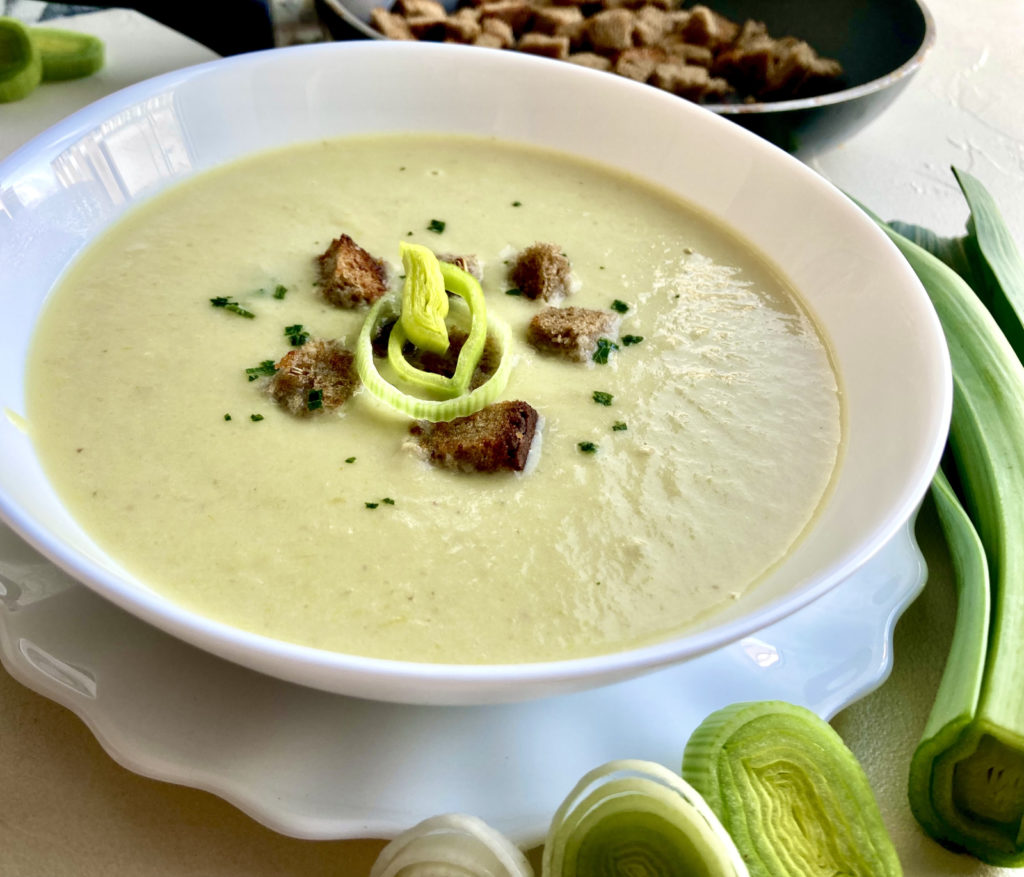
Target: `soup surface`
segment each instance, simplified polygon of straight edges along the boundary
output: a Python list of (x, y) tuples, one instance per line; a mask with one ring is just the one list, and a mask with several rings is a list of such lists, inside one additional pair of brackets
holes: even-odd
[[(564, 659), (652, 642), (692, 625), (755, 584), (802, 537), (827, 491), (841, 445), (841, 399), (826, 344), (802, 304), (765, 259), (671, 195), (616, 172), (565, 155), (481, 139), (398, 135), (323, 142), (262, 154), (197, 177), (136, 209), (82, 255), (52, 295), (36, 332), (28, 378), (30, 429), (50, 478), (78, 521), (113, 558), (156, 590), (203, 614), (267, 636), (348, 653), (428, 662), (493, 663)], [(279, 407), (245, 369), (288, 352), (287, 326), (353, 345), (368, 311), (333, 308), (318, 294), (316, 257), (342, 232), (396, 267), (400, 240), (482, 259), (487, 307), (511, 326), (515, 366), (501, 398), (527, 400), (544, 420), (527, 472), (471, 473), (436, 468), (408, 449), (410, 421), (360, 389), (339, 411), (298, 418)], [(508, 293), (507, 259), (536, 241), (556, 242), (569, 257), (579, 288), (563, 303), (605, 310), (624, 302), (621, 332), (643, 340), (612, 351), (606, 363), (574, 362), (536, 351), (525, 340), (527, 323), (543, 304)], [(210, 304), (230, 295), (252, 318)]]

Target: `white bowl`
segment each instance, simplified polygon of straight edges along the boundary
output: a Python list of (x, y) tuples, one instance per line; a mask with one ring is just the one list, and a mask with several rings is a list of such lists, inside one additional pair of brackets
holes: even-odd
[[(172, 73), (126, 89), (74, 114), (0, 163), (0, 405), (9, 415), (0, 419), (0, 517), (45, 555), (99, 593), (139, 617), (215, 654), (290, 681), (360, 697), (415, 703), (461, 704), (521, 700), (609, 683), (708, 652), (779, 620), (830, 590), (877, 552), (912, 514), (926, 490), (942, 451), (951, 406), (951, 376), (940, 325), (917, 278), (884, 236), (842, 194), (793, 158), (711, 113), (650, 88), (569, 65), (515, 54), (440, 45), (375, 42), (319, 45), (244, 55)], [(180, 180), (253, 151), (330, 136), (402, 130), (472, 133), (553, 147), (612, 165), (657, 183), (720, 219), (772, 259), (809, 303), (831, 341), (845, 392), (846, 448), (831, 494), (812, 530), (770, 577), (703, 628), (651, 646), (584, 659), (502, 666), (418, 664), (350, 656), (268, 639), (188, 612), (122, 572), (74, 522), (49, 484), (17, 415), (25, 410), (24, 368), (30, 337), (46, 294), (72, 258), (125, 210)]]

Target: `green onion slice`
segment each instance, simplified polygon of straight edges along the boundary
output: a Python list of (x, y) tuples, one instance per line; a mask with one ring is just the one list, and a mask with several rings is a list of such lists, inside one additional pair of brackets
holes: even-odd
[(447, 351), (449, 342), (445, 320), (449, 305), (440, 264), (434, 253), (425, 246), (400, 242), (400, 252), (406, 276), (402, 291), (402, 304), (399, 322), (409, 340), (418, 347), (441, 355)]
[(424, 820), (401, 834), (384, 847), (370, 871), (370, 877), (534, 877), (534, 873), (524, 855), (510, 840), (475, 816), (463, 814), (446, 814)]
[(695, 731), (685, 747), (682, 775), (702, 794), (741, 851), (753, 877), (793, 877), (797, 875), (843, 875), (847, 877), (897, 877), (903, 873), (870, 786), (858, 761), (829, 724), (806, 708), (779, 701), (736, 703), (709, 715)]
[(677, 774), (656, 763), (639, 760), (615, 760), (587, 773), (561, 804), (554, 816), (544, 849), (542, 873), (547, 877), (590, 877), (594, 875), (628, 874), (632, 877), (748, 877), (749, 872), (738, 851), (719, 820), (697, 792)]
[(25, 97), (41, 83), (43, 69), (41, 56), (36, 46), (31, 39), (28, 29), (20, 22), (12, 18), (2, 17), (0, 21), (0, 103), (16, 101)]

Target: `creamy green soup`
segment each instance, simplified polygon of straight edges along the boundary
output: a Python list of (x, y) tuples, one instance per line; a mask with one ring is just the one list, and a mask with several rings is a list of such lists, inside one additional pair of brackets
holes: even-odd
[[(672, 196), (622, 174), (563, 155), (480, 139), (401, 135), (322, 142), (258, 155), (183, 183), (131, 213), (85, 252), (54, 291), (38, 327), (28, 373), (29, 427), (48, 474), (74, 516), (104, 550), (153, 589), (202, 614), (270, 637), (354, 654), (433, 662), (486, 663), (560, 659), (615, 650), (657, 640), (691, 626), (751, 588), (802, 538), (828, 489), (841, 444), (841, 398), (826, 343), (797, 295), (758, 253)], [(361, 389), (337, 412), (299, 418), (278, 407), (245, 370), (288, 352), (284, 328), (300, 324), (314, 336), (354, 343), (367, 310), (340, 310), (318, 296), (316, 257), (342, 232), (397, 268), (400, 239), (482, 259), (488, 309), (511, 326), (516, 364), (502, 398), (528, 400), (544, 421), (528, 472), (472, 474), (435, 468), (409, 449), (409, 421)], [(643, 340), (612, 351), (607, 363), (575, 363), (537, 352), (525, 342), (527, 324), (542, 304), (508, 293), (507, 259), (535, 241), (557, 242), (572, 262), (579, 289), (564, 303), (608, 310), (616, 300), (628, 305), (620, 331)], [(211, 299), (229, 296), (254, 317), (211, 306)]]

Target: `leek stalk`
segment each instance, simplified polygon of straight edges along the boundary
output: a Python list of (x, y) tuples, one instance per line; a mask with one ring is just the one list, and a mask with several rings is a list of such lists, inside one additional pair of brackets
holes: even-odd
[[(958, 273), (923, 248), (882, 224), (884, 229), (919, 276), (934, 305), (946, 334), (954, 375), (954, 399), (950, 443), (965, 501), (987, 556), (991, 588), (992, 611), (980, 691), (972, 708), (976, 680), (972, 662), (965, 668), (948, 662), (940, 691), (944, 691), (916, 756), (910, 786), (912, 808), (926, 830), (942, 844), (967, 851), (987, 863), (1003, 866), (1024, 866), (1024, 669), (1020, 641), (1024, 625), (1024, 497), (1024, 367), (986, 306)], [(972, 225), (980, 233), (994, 218), (978, 214)], [(1011, 316), (1014, 308), (998, 308), (1004, 320)]]
[(693, 733), (684, 750), (682, 774), (705, 799), (740, 849), (752, 877), (835, 877), (897, 877), (903, 873), (871, 789), (859, 763), (830, 725), (806, 708), (779, 701), (735, 703), (709, 715)]

